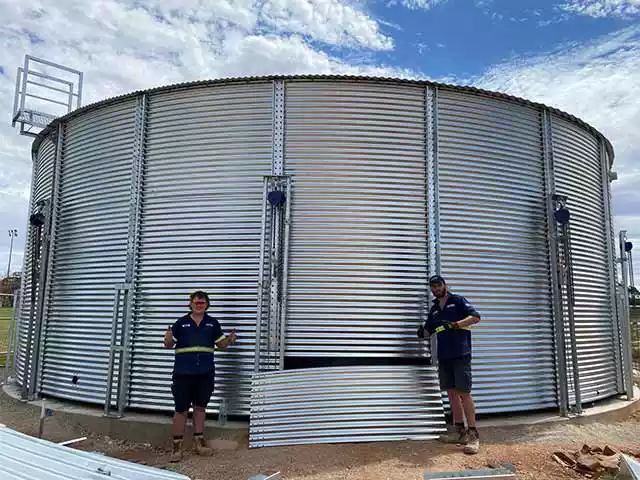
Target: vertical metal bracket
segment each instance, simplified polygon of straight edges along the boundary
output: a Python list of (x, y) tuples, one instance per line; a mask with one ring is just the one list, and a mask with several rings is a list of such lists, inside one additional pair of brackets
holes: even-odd
[(51, 198), (38, 202), (40, 214), (44, 215), (44, 224), (35, 228), (32, 240), (36, 246), (32, 256), (31, 300), (28, 327), (28, 334), (22, 388), (22, 399), (33, 400), (36, 390), (36, 382), (38, 371), (41, 338), (42, 320), (49, 245), (49, 235), (51, 220)]
[[(127, 359), (124, 359), (128, 352), (128, 340), (126, 337), (128, 330), (125, 319), (127, 315), (127, 299), (130, 295), (131, 285), (126, 283), (116, 285), (112, 320), (112, 326), (109, 349), (109, 360), (108, 364), (104, 408), (104, 412), (105, 416), (118, 418), (122, 417), (122, 411), (124, 407), (122, 400), (125, 396), (126, 392), (126, 385), (122, 385), (125, 372)], [(113, 414), (111, 410), (112, 404), (113, 380), (116, 361), (116, 355), (118, 355), (118, 372), (116, 386), (116, 406), (117, 414)], [(121, 325), (119, 321), (121, 304), (123, 304), (123, 321)]]
[(267, 207), (268, 181), (268, 177), (264, 177), (263, 186), (261, 225), (261, 238), (259, 260), (259, 265), (257, 294), (256, 330), (254, 360), (254, 371), (259, 373), (262, 356), (262, 345), (263, 341), (262, 337), (263, 323), (264, 293), (266, 288), (265, 273), (265, 251), (267, 240), (267, 216), (268, 212)]
[(634, 387), (631, 334), (630, 321), (629, 292), (629, 265), (625, 246), (627, 239), (625, 230), (619, 231), (619, 239), (620, 259), (622, 275), (622, 290), (621, 294), (622, 298), (620, 303), (622, 307), (621, 316), (620, 314), (624, 372), (624, 382), (626, 395), (628, 400), (634, 400)]
[(601, 138), (599, 145), (600, 154), (601, 172), (602, 191), (605, 219), (605, 225), (604, 225), (606, 240), (609, 283), (609, 296), (611, 304), (611, 311), (613, 319), (613, 350), (616, 368), (616, 391), (621, 394), (624, 388), (623, 382), (622, 363), (623, 356), (620, 330), (620, 313), (618, 309), (616, 282), (616, 256), (613, 229), (613, 221), (611, 213), (611, 200), (609, 163), (604, 142)]
[[(283, 369), (286, 344), (287, 287), (288, 267), (288, 254), (291, 211), (290, 213), (291, 178), (283, 176), (268, 176), (264, 178), (260, 267), (258, 289), (258, 300), (256, 322), (256, 339), (254, 371)], [(269, 294), (265, 312), (264, 295), (268, 289)], [(268, 265), (265, 257), (268, 251)]]
[[(426, 191), (427, 203), (426, 207), (427, 231), (427, 248), (428, 254), (427, 263), (428, 275), (441, 274), (441, 268), (440, 262), (439, 219), (438, 142), (438, 91), (436, 86), (426, 86), (425, 91), (425, 133), (426, 155)], [(432, 354), (437, 351), (437, 337), (433, 334), (430, 338), (429, 353), (433, 365), (438, 365), (437, 355)], [(428, 314), (431, 294), (427, 286), (425, 297), (427, 301), (426, 313)]]
[[(45, 337), (42, 330), (46, 330), (48, 310), (48, 301), (53, 262), (53, 251), (55, 247), (55, 241), (57, 226), (58, 201), (60, 188), (64, 142), (64, 132), (65, 126), (64, 122), (60, 122), (57, 130), (53, 137), (56, 146), (56, 150), (51, 197), (45, 200), (44, 206), (46, 222), (42, 231), (42, 248), (39, 260), (39, 267), (37, 287), (37, 296), (35, 310), (30, 322), (33, 328), (33, 341), (30, 350), (30, 367), (28, 385), (26, 389), (26, 399), (34, 400), (39, 390), (41, 372), (42, 372)], [(25, 384), (22, 391), (25, 392)]]
[[(43, 261), (42, 269), (45, 276), (41, 276), (42, 288), (40, 292), (37, 317), (39, 322), (34, 345), (36, 345), (36, 357), (35, 369), (32, 369), (31, 390), (29, 399), (33, 399), (40, 383), (44, 360), (46, 332), (48, 327), (50, 286), (54, 260), (58, 222), (58, 208), (62, 176), (63, 151), (66, 123), (60, 122), (53, 138), (56, 144), (56, 151), (51, 201), (48, 218), (49, 222), (45, 238)], [(44, 330), (45, 335), (41, 334)]]
[(426, 127), (426, 149), (427, 157), (426, 161), (427, 201), (428, 247), (428, 263), (429, 275), (440, 273), (439, 226), (438, 157), (437, 107), (437, 88), (429, 86), (426, 89), (425, 121)]
[[(291, 177), (284, 176), (285, 162), (285, 80), (273, 80), (272, 133), (272, 175), (264, 177), (262, 212), (262, 223), (259, 270), (254, 371), (283, 369), (286, 344), (287, 288), (291, 211)], [(267, 307), (265, 312), (265, 295), (268, 290)], [(284, 197), (275, 198), (282, 193)]]
[(135, 125), (132, 161), (132, 174), (130, 186), (130, 201), (128, 232), (127, 243), (127, 256), (125, 274), (125, 281), (129, 283), (133, 282), (137, 257), (137, 251), (141, 210), (142, 185), (143, 179), (146, 148), (147, 108), (148, 98), (146, 92), (137, 96), (137, 101), (135, 115)]
[[(31, 287), (30, 295), (26, 295), (26, 288), (28, 280), (33, 285), (33, 266), (29, 267), (29, 261), (34, 259), (32, 250), (34, 247), (35, 229), (28, 221), (26, 229), (25, 254), (23, 260), (21, 286), (21, 302), (20, 306), (21, 314), (18, 318), (16, 329), (16, 355), (14, 363), (14, 376), (17, 382), (21, 387), (21, 398), (26, 399), (26, 389), (25, 382), (28, 363), (29, 348), (28, 344), (30, 340), (31, 322), (33, 319), (34, 291)], [(32, 152), (31, 157), (32, 161), (31, 178), (35, 179), (38, 172), (38, 161), (36, 153)], [(35, 206), (35, 191), (32, 185), (29, 203), (29, 212), (34, 212)], [(18, 342), (25, 329), (27, 338), (25, 349), (19, 348)], [(22, 312), (27, 309), (27, 304), (29, 312), (25, 322)], [(19, 374), (19, 366), (22, 362), (24, 369), (21, 376)]]
[(547, 242), (549, 254), (550, 285), (553, 302), (552, 309), (556, 363), (556, 386), (558, 394), (558, 403), (561, 416), (567, 416), (569, 412), (569, 400), (566, 355), (566, 347), (563, 308), (563, 299), (559, 258), (559, 242), (556, 222), (554, 217), (555, 209), (555, 183), (551, 115), (546, 108), (541, 110), (543, 155), (545, 178), (545, 187), (547, 230)]
[(292, 196), (292, 181), (290, 176), (286, 177), (286, 198), (284, 226), (283, 253), (282, 252), (283, 260), (281, 273), (280, 318), (280, 333), (279, 370), (284, 370), (284, 361), (286, 349), (286, 327), (288, 299), (288, 276), (289, 254), (289, 247), (291, 224)]
[(272, 175), (277, 176), (284, 175), (284, 146), (285, 124), (285, 85), (284, 80), (273, 80), (273, 112), (272, 143), (273, 147), (272, 154)]
[[(114, 323), (112, 334), (109, 372), (111, 379), (107, 384), (107, 392), (105, 398), (105, 415), (110, 415), (114, 355), (119, 352), (116, 407), (118, 417), (122, 417), (125, 408), (128, 403), (130, 381), (129, 376), (130, 371), (131, 327), (133, 322), (135, 291), (134, 283), (138, 253), (139, 228), (141, 213), (142, 190), (146, 147), (146, 136), (148, 95), (144, 93), (138, 95), (135, 112), (134, 137), (132, 156), (132, 170), (130, 188), (130, 199), (127, 244), (127, 253), (125, 269), (125, 281), (120, 290), (124, 295), (123, 301), (122, 324), (118, 326), (118, 317), (119, 302), (114, 307)], [(116, 333), (120, 330), (120, 340), (116, 340)]]
[[(23, 279), (23, 289), (26, 284), (26, 279), (29, 278), (30, 287), (29, 290), (29, 312), (25, 323), (21, 317), (18, 326), (20, 335), (24, 328), (26, 331), (26, 343), (23, 357), (19, 349), (17, 350), (20, 355), (20, 359), (23, 364), (23, 369), (20, 381), (21, 387), (21, 399), (26, 400), (28, 392), (28, 373), (30, 362), (30, 355), (32, 346), (33, 324), (35, 320), (35, 310), (37, 286), (37, 274), (39, 266), (41, 250), (41, 235), (42, 227), (36, 226), (30, 221), (27, 228), (26, 253), (24, 262)], [(29, 213), (35, 214), (37, 210), (44, 210), (43, 206), (43, 202), (36, 202), (34, 197), (35, 193), (32, 185), (32, 189), (29, 207)], [(32, 154), (32, 178), (36, 178), (38, 171), (38, 159)], [(22, 300), (27, 303), (27, 296), (25, 295)], [(16, 371), (16, 379), (18, 374)]]
[[(567, 322), (569, 329), (570, 350), (571, 358), (571, 373), (574, 390), (574, 404), (573, 413), (582, 414), (582, 405), (579, 366), (575, 325), (575, 314), (574, 310), (575, 300), (573, 277), (573, 265), (572, 258), (571, 233), (569, 215), (569, 211), (567, 207), (568, 199), (566, 196), (556, 194), (554, 197), (554, 216), (560, 225), (559, 231), (560, 259), (560, 269), (561, 275), (560, 285), (564, 287), (564, 296), (563, 300), (567, 308)], [(566, 343), (566, 329), (564, 330)]]

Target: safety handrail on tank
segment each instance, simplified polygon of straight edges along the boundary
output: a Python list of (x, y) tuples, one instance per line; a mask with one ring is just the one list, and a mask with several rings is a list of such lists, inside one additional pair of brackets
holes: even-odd
[[(60, 116), (69, 113), (75, 108), (80, 108), (82, 100), (83, 72), (49, 61), (29, 55), (25, 55), (23, 66), (17, 68), (12, 119), (12, 127), (19, 123), (21, 135), (36, 136), (38, 132), (33, 130), (34, 126), (41, 129)], [(27, 98), (38, 102), (34, 105), (27, 105)], [(71, 80), (62, 77), (65, 73)], [(52, 108), (52, 112), (44, 111)], [(38, 68), (43, 72), (33, 69)], [(44, 73), (48, 71), (53, 74)], [(52, 114), (54, 109), (58, 110)]]

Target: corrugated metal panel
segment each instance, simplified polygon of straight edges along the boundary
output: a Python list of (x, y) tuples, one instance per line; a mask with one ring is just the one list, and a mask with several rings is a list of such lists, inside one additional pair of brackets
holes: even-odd
[(292, 236), (290, 248), (286, 355), (338, 357), (357, 356), (416, 356), (425, 343), (416, 341), (415, 331), (419, 323), (419, 304), (425, 294), (427, 275), (427, 257), (425, 179), (425, 91), (420, 87), (374, 83), (290, 82), (286, 89), (285, 172), (293, 176)]
[[(473, 95), (483, 95), (504, 100), (508, 102), (533, 107), (545, 107), (544, 105), (528, 100), (503, 93), (490, 91), (471, 86), (462, 86), (440, 83), (424, 80), (418, 80), (373, 76), (337, 75), (328, 75), (317, 74), (313, 75), (282, 75), (220, 78), (211, 80), (200, 80), (157, 87), (150, 89), (133, 92), (123, 95), (106, 99), (96, 103), (87, 105), (55, 120), (39, 133), (38, 137), (34, 142), (34, 147), (38, 148), (38, 143), (42, 136), (49, 134), (58, 123), (83, 114), (94, 109), (130, 98), (142, 93), (167, 93), (197, 87), (208, 88), (223, 85), (246, 84), (247, 82), (258, 83), (277, 80), (302, 80), (327, 83), (355, 82), (378, 83), (383, 83), (388, 85), (445, 87), (456, 91)], [(599, 132), (579, 118), (551, 107), (546, 107), (551, 111), (578, 124), (587, 130), (600, 136)], [(613, 153), (613, 149), (609, 141), (603, 137), (608, 152)]]
[[(73, 120), (66, 126), (63, 150), (57, 223), (52, 258), (53, 263), (46, 323), (46, 336), (41, 388), (44, 394), (96, 403), (104, 403), (115, 285), (124, 281), (133, 143), (135, 102), (127, 101), (91, 113)], [(72, 383), (75, 375), (78, 383)]]
[[(21, 386), (24, 377), (25, 361), (27, 361), (26, 352), (28, 340), (31, 302), (31, 278), (32, 260), (34, 245), (34, 227), (28, 224), (27, 229), (28, 235), (25, 244), (25, 257), (23, 263), (23, 268), (21, 308), (21, 316), (19, 320), (17, 342), (15, 368), (18, 382)], [(34, 205), (39, 201), (51, 197), (53, 188), (53, 177), (56, 146), (48, 137), (40, 146), (33, 168), (32, 189), (29, 215), (31, 213)]]
[[(414, 336), (426, 287), (427, 247), (425, 200), (425, 85), (390, 81), (312, 80), (291, 80), (287, 88), (285, 172), (294, 178), (287, 355), (295, 360), (308, 356), (346, 357), (415, 357), (425, 353)], [(152, 93), (137, 277), (131, 406), (167, 410), (172, 407), (170, 391), (171, 353), (160, 348), (165, 327), (186, 311), (187, 295), (198, 287), (211, 291), (213, 309), (225, 329), (239, 328), (240, 344), (218, 358), (219, 386), (211, 411), (222, 396), (232, 401), (232, 413), (248, 413), (253, 360), (263, 175), (271, 173), (272, 87), (268, 82), (216, 83)], [(485, 318), (474, 334), (476, 395), (480, 412), (522, 410), (555, 405), (553, 350), (545, 232), (539, 111), (495, 97), (442, 89), (439, 115), (443, 271), (456, 289), (476, 303)], [(124, 279), (131, 156), (133, 149), (133, 101), (128, 101), (126, 121), (120, 102), (88, 109), (72, 121), (67, 142), (73, 164), (65, 151), (60, 194), (59, 219), (54, 256), (52, 301), (46, 341), (45, 390), (59, 396), (102, 403), (114, 284)], [(601, 210), (601, 185), (597, 177), (597, 142), (579, 127), (565, 121), (554, 156), (568, 173), (557, 184), (566, 183)], [(610, 309), (583, 282), (579, 296), (583, 371), (596, 364), (587, 399), (616, 393), (608, 387), (597, 388), (616, 367), (600, 362), (610, 332), (595, 333), (594, 327), (611, 321)], [(54, 147), (45, 141), (37, 162), (35, 189), (50, 195)], [(97, 204), (112, 184), (127, 186), (126, 203), (118, 192), (114, 210), (95, 216)], [(579, 277), (607, 260), (603, 254), (578, 246)], [(604, 225), (582, 200), (580, 207), (595, 224), (586, 224), (574, 210), (574, 239), (581, 228), (597, 236)], [(91, 249), (92, 237), (120, 250)], [(122, 122), (130, 126), (131, 137), (123, 141), (119, 134)], [(96, 312), (87, 317), (97, 284)], [(121, 156), (126, 167), (107, 167)], [(576, 180), (586, 168), (586, 183), (582, 187)], [(69, 385), (74, 374), (79, 375), (80, 387)], [(23, 317), (29, 313), (27, 284)], [(86, 256), (76, 248), (78, 241), (88, 248)]]
[(437, 373), (434, 367), (389, 366), (383, 367), (318, 368), (262, 373), (254, 376), (251, 410), (250, 447), (319, 443), (364, 442), (399, 440), (424, 440), (433, 439), (446, 429)]
[(63, 446), (44, 440), (28, 436), (0, 425), (0, 477), (4, 480), (97, 480), (107, 478), (115, 480), (189, 480), (189, 477), (162, 469), (140, 465), (91, 452), (87, 452)]
[(628, 455), (623, 454), (621, 455), (620, 470), (620, 474), (625, 475), (632, 480), (640, 480), (640, 462), (634, 458)]
[(212, 301), (210, 312), (218, 318), (224, 330), (238, 329), (238, 343), (227, 353), (217, 353), (217, 386), (210, 407), (216, 412), (220, 398), (229, 400), (230, 413), (248, 414), (250, 399), (250, 379), (253, 368), (263, 185), (263, 176), (271, 174), (272, 102), (272, 86), (269, 82), (249, 85), (219, 86), (150, 96), (146, 156), (143, 186), (142, 217), (136, 287), (137, 301), (133, 337), (134, 344), (130, 398), (132, 407), (169, 410), (173, 407), (170, 389), (173, 353), (162, 349), (162, 337), (167, 327), (188, 311), (188, 294), (197, 289), (208, 290)]
[(479, 412), (516, 411), (556, 406), (553, 330), (550, 291), (540, 114), (537, 110), (486, 97), (469, 95), (443, 90), (438, 99), (440, 242), (442, 272), (453, 291), (467, 297), (479, 310), (483, 321), (473, 329), (474, 398)]
[(573, 124), (554, 116), (552, 128), (556, 193), (566, 195), (571, 213), (571, 241), (574, 279), (576, 336), (579, 364), (580, 384), (583, 402), (607, 397), (616, 393), (616, 373), (615, 358), (611, 351), (614, 347), (613, 334), (614, 327), (612, 305), (609, 288), (609, 269), (605, 230), (608, 226), (605, 219), (602, 191), (602, 174), (598, 141), (594, 136)]

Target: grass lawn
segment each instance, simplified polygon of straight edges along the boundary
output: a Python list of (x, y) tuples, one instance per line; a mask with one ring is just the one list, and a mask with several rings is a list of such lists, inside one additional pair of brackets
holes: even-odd
[(9, 327), (11, 319), (12, 312), (12, 308), (0, 308), (0, 366), (5, 366), (6, 356), (1, 352), (6, 352), (8, 343)]

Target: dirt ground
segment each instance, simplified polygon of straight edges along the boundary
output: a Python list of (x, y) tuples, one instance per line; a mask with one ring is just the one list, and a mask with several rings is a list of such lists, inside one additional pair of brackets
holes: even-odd
[[(196, 480), (246, 480), (257, 473), (270, 474), (281, 470), (283, 480), (420, 480), (426, 471), (442, 471), (481, 468), (507, 463), (514, 465), (519, 479), (548, 480), (585, 478), (558, 465), (552, 458), (552, 453), (557, 450), (570, 451), (579, 449), (583, 443), (602, 446), (607, 445), (629, 454), (640, 456), (640, 411), (619, 423), (579, 425), (567, 424), (526, 427), (494, 428), (481, 430), (481, 452), (474, 456), (464, 455), (460, 446), (440, 444), (436, 442), (400, 442), (263, 448), (249, 450), (246, 439), (233, 450), (217, 450), (213, 457), (201, 458), (189, 451), (183, 462), (176, 465), (167, 463), (167, 451), (147, 444), (132, 444), (95, 435), (65, 421), (64, 415), (46, 418), (44, 438), (57, 442), (85, 436), (90, 437), (85, 441), (75, 444), (74, 448), (100, 452), (114, 457), (180, 472)], [(16, 430), (33, 435), (37, 434), (38, 414), (0, 394), (0, 422)]]

